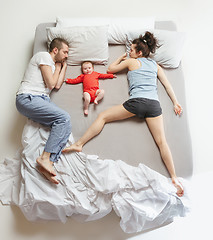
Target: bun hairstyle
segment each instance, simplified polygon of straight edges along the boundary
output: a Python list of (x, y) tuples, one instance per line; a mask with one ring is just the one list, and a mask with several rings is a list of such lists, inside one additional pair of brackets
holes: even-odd
[(147, 58), (148, 56), (149, 58), (150, 53), (155, 53), (157, 47), (159, 47), (157, 39), (155, 38), (153, 34), (147, 31), (148, 32), (145, 32), (144, 36), (140, 35), (139, 38), (133, 40), (132, 43), (133, 44), (137, 45), (135, 46), (136, 52), (142, 51), (142, 56)]

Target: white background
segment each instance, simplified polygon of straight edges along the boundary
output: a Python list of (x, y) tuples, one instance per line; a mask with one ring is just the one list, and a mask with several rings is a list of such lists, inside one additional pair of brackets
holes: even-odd
[(119, 227), (119, 220), (113, 213), (97, 222), (82, 224), (69, 220), (65, 225), (60, 223), (29, 223), (16, 207), (10, 207), (0, 206), (0, 237), (5, 240), (14, 239), (18, 240), (31, 239), (81, 239), (115, 240), (122, 239), (176, 239), (181, 240), (198, 237), (199, 238), (210, 239), (210, 218), (212, 209), (208, 203), (212, 203), (206, 184), (211, 187), (213, 167), (213, 143), (212, 139), (213, 131), (213, 78), (212, 74), (213, 64), (213, 5), (212, 0), (160, 0), (136, 0), (132, 1), (126, 0), (109, 0), (105, 1), (97, 0), (9, 0), (5, 1), (1, 0), (0, 7), (0, 81), (1, 85), (0, 104), (0, 162), (6, 157), (13, 157), (21, 145), (21, 136), (25, 120), (17, 111), (15, 107), (15, 95), (27, 65), (32, 55), (33, 42), (36, 27), (39, 23), (48, 22), (55, 22), (56, 16), (69, 17), (136, 17), (155, 16), (157, 20), (172, 20), (176, 22), (178, 31), (187, 32), (187, 39), (185, 44), (182, 62), (186, 88), (187, 110), (192, 141), (194, 165), (194, 178), (192, 185), (195, 209), (189, 217), (178, 220), (171, 224), (156, 230), (132, 235), (124, 234)]

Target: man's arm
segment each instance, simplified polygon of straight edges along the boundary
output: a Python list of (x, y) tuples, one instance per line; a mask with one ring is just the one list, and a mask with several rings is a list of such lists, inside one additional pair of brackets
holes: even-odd
[(67, 63), (65, 62), (63, 62), (62, 65), (61, 72), (60, 72), (58, 80), (56, 84), (55, 89), (60, 89), (64, 81), (65, 77), (65, 75), (67, 67)]
[(53, 75), (51, 66), (45, 65), (41, 65), (40, 67), (43, 78), (46, 85), (48, 89), (52, 90), (56, 85), (58, 81), (61, 70), (61, 63), (56, 63), (55, 66), (55, 71)]

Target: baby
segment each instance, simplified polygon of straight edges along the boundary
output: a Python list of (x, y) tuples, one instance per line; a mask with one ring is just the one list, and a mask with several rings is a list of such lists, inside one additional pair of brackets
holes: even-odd
[(81, 68), (83, 73), (76, 78), (75, 79), (71, 79), (67, 78), (66, 83), (71, 84), (83, 83), (83, 88), (84, 108), (84, 114), (88, 116), (88, 112), (89, 104), (93, 102), (95, 103), (93, 104), (98, 104), (98, 100), (99, 102), (104, 96), (104, 91), (103, 89), (99, 89), (99, 79), (111, 79), (116, 77), (116, 75), (112, 74), (102, 74), (94, 71), (94, 67), (93, 63), (89, 61), (86, 61), (81, 64)]

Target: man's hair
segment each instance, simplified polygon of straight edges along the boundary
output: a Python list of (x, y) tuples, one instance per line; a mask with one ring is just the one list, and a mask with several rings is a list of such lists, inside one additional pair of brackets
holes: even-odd
[(64, 40), (66, 39), (60, 38), (54, 38), (51, 42), (49, 48), (49, 52), (52, 52), (54, 48), (57, 48), (60, 52), (60, 50), (62, 47), (62, 43), (67, 44), (65, 45), (69, 46), (68, 41)]

